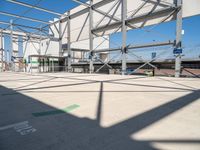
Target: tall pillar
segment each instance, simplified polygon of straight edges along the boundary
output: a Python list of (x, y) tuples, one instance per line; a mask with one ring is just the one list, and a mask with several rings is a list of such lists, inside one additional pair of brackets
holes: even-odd
[[(180, 10), (177, 12), (176, 17), (176, 41), (175, 45), (176, 43), (175, 48), (178, 49), (182, 49), (182, 0), (176, 0), (175, 3), (177, 7), (180, 6)], [(175, 77), (178, 77), (176, 78), (180, 77), (181, 73), (181, 54), (176, 54), (175, 57), (176, 57), (175, 60)]]
[[(40, 36), (39, 49), (38, 54), (41, 55), (42, 45), (42, 24), (40, 27)], [(38, 65), (39, 69), (39, 72), (41, 72), (41, 57), (39, 55), (39, 65), (38, 63), (39, 67)]]
[(14, 68), (14, 64), (13, 53), (13, 20), (10, 20), (10, 32), (11, 30), (10, 35), (10, 57), (11, 67), (12, 72)]
[(30, 61), (31, 65), (30, 70), (32, 75), (32, 57), (30, 57)]
[(38, 54), (41, 55), (42, 43), (42, 26), (40, 26), (40, 30), (39, 34), (40, 32), (40, 36), (39, 49)]
[(68, 11), (68, 21), (67, 19), (68, 23), (67, 26), (68, 24), (67, 34), (69, 35), (67, 36), (68, 44), (67, 42), (68, 56), (68, 70), (67, 68), (68, 72), (71, 72), (72, 71), (71, 66), (71, 62), (72, 64), (71, 59), (72, 56), (71, 51), (71, 30), (70, 15), (70, 11)]
[(62, 23), (63, 22), (59, 21), (59, 57), (62, 57)]
[(3, 43), (3, 35), (2, 30), (0, 34), (0, 38), (1, 46), (0, 44), (1, 56), (1, 61), (2, 65), (1, 63), (1, 69), (3, 73), (4, 68), (3, 70), (4, 66), (4, 56)]
[(127, 28), (126, 24), (127, 14), (127, 0), (122, 0), (122, 11), (121, 15), (122, 13), (121, 19), (122, 17), (122, 75), (125, 75), (126, 73), (127, 64), (126, 63), (126, 52), (127, 54), (126, 46), (127, 42), (126, 44), (127, 38)]
[(7, 67), (9, 66), (7, 66), (8, 62), (8, 52), (5, 48), (4, 50), (4, 53), (5, 57), (4, 56), (5, 62), (5, 70), (9, 70), (8, 69)]
[(92, 11), (93, 0), (90, 0), (90, 7), (91, 5), (89, 12), (89, 43), (90, 55), (89, 53), (90, 57), (89, 58), (90, 60), (89, 73), (93, 73), (94, 72), (93, 57), (93, 41), (94, 37), (92, 32), (93, 26), (93, 9)]

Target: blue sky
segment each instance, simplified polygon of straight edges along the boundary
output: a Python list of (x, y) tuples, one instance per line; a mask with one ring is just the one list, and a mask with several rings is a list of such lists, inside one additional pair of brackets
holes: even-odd
[[(159, 41), (174, 40), (175, 38), (175, 22), (169, 22), (157, 26), (149, 33), (141, 29), (137, 30), (128, 31), (127, 45), (128, 44), (133, 44), (146, 43), (154, 41)], [(183, 21), (183, 28), (185, 32), (184, 36), (183, 37), (183, 43), (184, 47), (200, 47), (200, 29), (199, 31), (200, 23), (200, 16), (196, 16), (189, 18), (185, 18)], [(8, 12), (10, 13), (22, 15), (46, 21), (52, 20), (52, 19), (57, 16), (51, 14), (32, 9), (14, 4), (7, 2), (4, 0), (0, 0), (0, 11)], [(20, 1), (25, 2), (33, 5), (38, 4), (38, 6), (61, 13), (63, 13), (72, 8), (77, 6), (78, 4), (69, 0), (17, 0)], [(10, 17), (2, 15), (0, 15), (0, 21), (4, 21), (9, 22), (10, 19), (14, 19), (15, 23), (28, 25), (31, 26), (38, 26), (41, 24), (39, 23), (33, 22), (20, 19), (15, 20), (15, 18)], [(111, 38), (112, 43), (118, 43), (118, 47), (121, 43), (121, 35), (122, 34), (119, 33), (112, 35)], [(199, 51), (192, 51), (193, 56), (197, 53), (200, 53)], [(7, 25), (0, 25), (0, 27), (5, 28), (6, 28)], [(112, 48), (116, 45), (112, 44)], [(150, 28), (152, 27), (148, 27), (146, 29)]]

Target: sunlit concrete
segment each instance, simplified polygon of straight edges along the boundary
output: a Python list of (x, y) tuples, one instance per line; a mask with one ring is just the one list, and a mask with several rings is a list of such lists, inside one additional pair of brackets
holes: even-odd
[[(0, 73), (0, 150), (16, 150), (16, 148), (22, 150), (61, 150), (65, 149), (74, 150), (123, 150), (121, 149), (130, 150), (136, 149), (140, 150), (153, 149), (175, 150), (179, 149), (184, 150), (200, 150), (200, 79), (194, 78), (180, 78), (158, 77), (134, 76), (107, 75), (91, 74), (57, 73), (30, 74), (20, 73)], [(33, 113), (64, 109), (69, 106), (74, 104), (79, 105), (79, 107), (67, 113), (56, 114), (38, 117), (33, 116)], [(28, 133), (22, 136), (24, 130), (28, 129), (17, 130), (18, 126), (14, 124), (28, 121), (27, 129), (31, 128)]]

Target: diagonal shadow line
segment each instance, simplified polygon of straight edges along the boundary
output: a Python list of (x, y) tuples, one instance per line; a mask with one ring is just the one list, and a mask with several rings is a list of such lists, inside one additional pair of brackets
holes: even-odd
[[(71, 76), (65, 77), (60, 77), (48, 75), (31, 75), (34, 76), (39, 76), (48, 77), (52, 77), (64, 79), (69, 79), (83, 81), (92, 81), (101, 82), (97, 80), (92, 80), (86, 79), (74, 78), (78, 76)], [(88, 75), (91, 76), (99, 76), (97, 75)], [(86, 76), (79, 76), (80, 77), (88, 77)]]
[[(143, 90), (133, 91), (130, 90), (126, 91), (116, 91), (110, 90), (112, 91), (106, 90), (108, 91), (102, 91), (105, 93), (144, 93), (142, 92), (149, 93), (159, 93), (157, 92), (161, 93), (165, 93), (176, 92), (182, 93), (183, 92), (187, 92), (185, 91), (175, 90), (171, 91), (173, 90), (163, 91), (149, 91), (151, 90), (147, 91)], [(63, 92), (70, 93), (97, 93), (100, 91), (85, 91), (87, 90), (81, 91), (68, 91), (70, 90), (66, 91), (40, 91), (42, 90), (38, 91), (30, 91), (28, 90), (20, 93), (65, 93)]]
[(194, 73), (193, 73), (185, 68), (183, 68), (183, 70), (189, 73), (195, 77), (198, 78), (200, 78), (200, 74), (198, 75)]
[(194, 90), (198, 90), (196, 88), (189, 86), (179, 83), (169, 80), (163, 78), (157, 77), (161, 80), (168, 81), (168, 82), (178, 85), (188, 88), (190, 88)]
[(35, 74), (23, 74), (14, 72), (10, 72), (8, 73), (18, 74), (26, 76), (30, 76), (28, 77), (33, 76), (48, 77), (52, 77), (66, 79), (71, 79), (83, 81), (97, 81), (99, 80), (94, 80), (84, 79), (74, 78), (77, 77), (83, 77), (96, 76), (100, 76), (97, 74), (89, 75), (85, 76), (81, 75), (83, 76), (80, 75), (76, 76), (70, 76), (62, 77), (50, 75)]
[(136, 84), (131, 83), (127, 83), (117, 82), (106, 82), (109, 83), (113, 84), (126, 85), (138, 86), (147, 87), (159, 88), (166, 89), (171, 89), (180, 90), (191, 91), (195, 91), (195, 90), (183, 88), (167, 87), (161, 86), (148, 85), (142, 84), (138, 84), (134, 83)]
[(88, 81), (91, 82), (89, 81), (97, 82), (101, 82), (97, 80), (95, 80), (83, 79), (72, 77), (59, 77), (57, 78), (68, 79), (82, 81)]
[(99, 125), (100, 125), (101, 121), (102, 112), (102, 108), (103, 96), (103, 82), (100, 82), (100, 85), (99, 96), (97, 110), (96, 119)]
[(9, 95), (14, 95), (18, 93), (16, 92), (31, 90), (32, 90), (47, 89), (61, 87), (76, 86), (80, 85), (89, 84), (98, 83), (94, 81), (92, 82), (79, 83), (71, 84), (67, 84), (52, 86), (47, 86), (35, 88), (31, 88), (16, 90), (16, 91), (11, 93), (7, 93), (1, 94), (2, 96)]
[[(71, 79), (75, 80), (88, 81), (93, 81), (100, 82), (113, 81), (117, 81), (130, 80), (134, 79), (147, 78), (145, 77), (140, 77), (126, 78), (121, 79), (107, 80), (102, 80), (104, 81), (98, 80), (92, 80), (86, 79), (82, 79), (71, 77), (59, 77), (57, 78)], [(83, 77), (85, 77), (84, 75)]]
[[(48, 77), (52, 77), (64, 79), (78, 80), (83, 81), (87, 81), (91, 82), (89, 81), (94, 82), (101, 82), (100, 80), (92, 80), (86, 79), (74, 78), (76, 77), (80, 77), (95, 76), (100, 76), (95, 74), (95, 75), (80, 76), (75, 76), (61, 77), (54, 76), (48, 75), (33, 75), (33, 74), (30, 76), (37, 76)], [(106, 82), (116, 81), (120, 81), (131, 80), (136, 79), (149, 78), (145, 76), (141, 76), (143, 77), (135, 77), (129, 78), (131, 77), (127, 78), (123, 78), (110, 80), (103, 80), (102, 82)]]
[(107, 82), (120, 81), (129, 80), (138, 79), (149, 78), (145, 76), (141, 76), (143, 77), (135, 77), (129, 78), (117, 79), (109, 80), (105, 80), (102, 82)]
[(169, 102), (152, 109), (136, 116), (122, 122), (118, 124), (111, 126), (110, 128), (113, 132), (113, 130), (117, 132), (117, 131), (124, 130), (123, 135), (127, 135), (135, 133), (147, 127), (164, 118), (181, 109), (193, 102), (199, 100), (200, 96), (200, 90), (196, 90), (191, 93), (173, 100)]
[(14, 90), (16, 90), (27, 87), (34, 85), (41, 84), (39, 83), (44, 83), (52, 80), (55, 79), (54, 77), (49, 79), (41, 81), (40, 81), (33, 83), (23, 86), (15, 88)]
[(87, 82), (81, 83), (67, 84), (59, 85), (51, 86), (47, 86), (35, 88), (31, 88), (16, 90), (18, 91), (22, 91), (31, 90), (44, 89), (54, 88), (61, 87), (74, 86), (88, 84), (98, 83), (95, 81), (92, 82)]
[(10, 82), (17, 81), (15, 82), (20, 81), (34, 80), (45, 79), (43, 78), (29, 78), (27, 79), (23, 79), (9, 80), (0, 80), (0, 82)]
[[(100, 80), (92, 80), (86, 79), (74, 78), (77, 77), (82, 77), (97, 76), (102, 76), (98, 74), (89, 75), (85, 76), (84, 74), (84, 76), (78, 75), (80, 76), (75, 76), (61, 77), (54, 76), (48, 75), (44, 75), (38, 74), (40, 75), (36, 74), (32, 74), (31, 76), (37, 76), (48, 77), (52, 77), (66, 79), (70, 79), (84, 81), (92, 81), (101, 82)], [(111, 81), (119, 81), (130, 80), (137, 79), (148, 78), (145, 76), (141, 76), (143, 77), (135, 77), (129, 78), (131, 77), (127, 78), (123, 78), (110, 80), (103, 80), (102, 82)], [(30, 76), (30, 74), (27, 75)]]

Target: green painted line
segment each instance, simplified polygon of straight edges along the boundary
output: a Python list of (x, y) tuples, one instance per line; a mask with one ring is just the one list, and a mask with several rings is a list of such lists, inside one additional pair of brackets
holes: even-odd
[(40, 63), (36, 61), (32, 61), (28, 63), (36, 64), (38, 64)]
[(81, 106), (78, 106), (80, 105), (74, 104), (72, 105), (71, 105), (63, 109), (50, 111), (41, 112), (33, 113), (31, 114), (35, 117), (40, 117), (44, 116), (53, 115), (65, 113), (71, 112), (73, 110)]
[[(27, 63), (32, 64), (30, 63), (34, 64), (38, 64), (41, 63), (42, 65), (43, 61), (39, 62), (40, 61), (32, 61)], [(53, 63), (58, 63), (58, 61), (53, 61)], [(48, 61), (43, 62), (46, 63), (48, 63)], [(49, 63), (52, 63), (52, 61), (49, 61)]]

